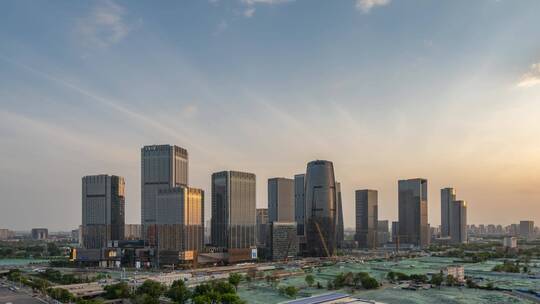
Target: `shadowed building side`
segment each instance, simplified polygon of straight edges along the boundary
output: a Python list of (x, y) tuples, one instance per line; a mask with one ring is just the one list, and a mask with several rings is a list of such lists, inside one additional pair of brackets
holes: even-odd
[(230, 249), (239, 249), (255, 247), (256, 243), (256, 174), (233, 171), (223, 171), (212, 174), (212, 207), (211, 230), (211, 238), (213, 246)]
[(305, 200), (306, 213), (305, 211), (306, 231), (306, 254), (309, 256), (317, 256), (321, 257), (334, 255), (336, 251), (337, 227), (337, 196), (333, 165), (331, 161), (317, 160), (308, 163), (306, 173)]
[(378, 243), (377, 238), (378, 212), (378, 192), (375, 190), (364, 189), (364, 190), (355, 190), (356, 228), (356, 233), (355, 237), (360, 248), (365, 248), (372, 249), (376, 248)]
[(82, 177), (82, 243), (84, 248), (89, 249), (99, 249), (107, 246), (108, 242), (114, 240), (124, 240), (125, 211), (125, 183), (123, 177), (106, 175), (95, 175)]
[(427, 179), (415, 178), (417, 179), (399, 180), (398, 183), (398, 201), (399, 232), (400, 242), (422, 247), (429, 246), (429, 235), (427, 197)]

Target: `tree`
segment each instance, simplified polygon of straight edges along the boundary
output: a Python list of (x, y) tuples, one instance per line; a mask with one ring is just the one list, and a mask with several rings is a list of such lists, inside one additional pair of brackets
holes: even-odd
[(242, 279), (242, 275), (237, 273), (231, 273), (229, 276), (228, 281), (230, 284), (234, 286), (237, 291), (238, 286)]
[(237, 292), (236, 291), (235, 287), (231, 284), (227, 282), (220, 281), (218, 282), (213, 284), (212, 287), (213, 290), (220, 294), (234, 294)]
[(198, 295), (193, 298), (193, 303), (196, 304), (211, 304), (212, 302), (212, 301), (208, 296), (204, 295)]
[(176, 303), (182, 304), (187, 303), (187, 302), (191, 296), (191, 292), (189, 290), (185, 285), (184, 281), (182, 280), (175, 280), (167, 292), (166, 295)]
[(226, 293), (221, 296), (221, 303), (224, 304), (242, 304), (246, 302), (242, 301), (238, 295), (233, 293)]
[(379, 287), (380, 285), (378, 281), (374, 278), (367, 276), (369, 277), (365, 277), (361, 280), (362, 286), (363, 288), (368, 289), (375, 289)]
[(390, 271), (389, 273), (388, 271), (387, 278), (392, 282), (394, 282), (396, 278), (396, 273), (392, 271)]
[(443, 277), (442, 273), (437, 273), (439, 274), (434, 274), (431, 279), (430, 283), (433, 285), (440, 287), (443, 281)]
[(309, 287), (313, 286), (313, 285), (315, 282), (314, 276), (310, 274), (305, 277), (305, 281)]
[(123, 282), (111, 285), (109, 285), (104, 287), (105, 293), (104, 297), (108, 299), (123, 299), (130, 298), (131, 294), (130, 289), (127, 283)]
[(74, 300), (75, 298), (68, 290), (61, 288), (52, 288), (48, 290), (49, 297), (50, 296), (56, 300), (64, 303), (69, 302)]
[(428, 281), (428, 277), (426, 275), (422, 274), (412, 274), (411, 276), (410, 274), (410, 279), (417, 283), (426, 283)]
[(146, 280), (142, 285), (138, 287), (137, 291), (137, 295), (148, 295), (151, 297), (155, 299), (159, 299), (160, 296), (165, 292), (166, 288), (164, 285), (158, 282), (150, 280)]
[(446, 278), (446, 284), (449, 286), (453, 286), (457, 284), (457, 280), (452, 275), (448, 275)]
[(280, 288), (280, 292), (288, 297), (293, 298), (297, 295), (299, 290), (297, 287), (293, 286), (288, 286)]

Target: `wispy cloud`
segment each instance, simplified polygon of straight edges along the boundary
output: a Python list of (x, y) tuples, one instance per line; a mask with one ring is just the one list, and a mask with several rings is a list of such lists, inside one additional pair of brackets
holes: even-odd
[(530, 70), (522, 76), (520, 80), (517, 84), (518, 87), (525, 88), (534, 87), (532, 86), (540, 85), (540, 63), (536, 63), (531, 65)]
[(249, 18), (253, 17), (254, 14), (256, 10), (255, 6), (259, 4), (268, 5), (273, 5), (280, 4), (288, 2), (292, 2), (296, 0), (241, 0), (241, 3), (244, 4), (245, 8), (242, 13), (245, 17)]
[(391, 0), (356, 0), (356, 8), (364, 13), (368, 13), (374, 8), (380, 6), (385, 6), (389, 4), (390, 4)]
[(120, 41), (126, 37), (131, 30), (130, 26), (126, 23), (125, 18), (126, 10), (121, 6), (110, 0), (105, 0), (99, 2), (90, 12), (88, 15), (78, 20), (74, 33), (77, 39), (86, 47), (101, 48), (106, 48)]
[(222, 20), (217, 26), (213, 34), (216, 35), (218, 35), (225, 31), (228, 27), (228, 23), (224, 20)]

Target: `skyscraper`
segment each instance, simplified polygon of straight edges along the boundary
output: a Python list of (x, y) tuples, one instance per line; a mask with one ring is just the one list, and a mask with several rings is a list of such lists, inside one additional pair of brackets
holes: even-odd
[(144, 146), (141, 150), (141, 219), (143, 239), (148, 240), (151, 245), (155, 245), (155, 240), (156, 234), (154, 225), (156, 224), (157, 196), (159, 190), (188, 185), (188, 154), (186, 150), (177, 146), (165, 145), (152, 145), (150, 146)]
[(308, 163), (307, 165), (305, 185), (305, 219), (306, 243), (307, 255), (312, 256), (331, 256), (335, 254), (337, 233), (336, 228), (337, 214), (337, 194), (334, 174), (334, 170), (332, 162), (323, 160), (316, 160)]
[(123, 177), (107, 175), (94, 175), (82, 177), (82, 243), (84, 248), (91, 249), (99, 249), (108, 245), (108, 241), (115, 240), (122, 240), (124, 236), (125, 212), (125, 183)]
[(336, 182), (337, 194), (337, 221), (336, 242), (337, 248), (341, 248), (343, 247), (344, 237), (344, 229), (343, 208), (342, 203), (341, 184), (338, 182)]
[(297, 235), (302, 236), (306, 235), (304, 230), (305, 224), (305, 174), (298, 174), (294, 176), (294, 184), (295, 190), (294, 194), (295, 200), (295, 220), (297, 223)]
[(204, 242), (204, 191), (200, 189), (192, 188), (182, 186), (168, 189), (162, 189), (158, 191), (157, 199), (156, 222), (156, 226), (158, 234), (158, 249), (161, 251), (175, 251), (175, 256), (178, 256), (178, 251), (199, 251), (203, 248)]
[(378, 192), (375, 190), (370, 190), (367, 189), (363, 190), (355, 190), (356, 228), (356, 239), (359, 245), (359, 247), (372, 249), (377, 247), (377, 235), (378, 213)]
[(400, 242), (412, 244), (416, 246), (423, 247), (428, 246), (430, 241), (429, 237), (428, 220), (427, 184), (427, 179), (415, 178), (417, 179), (400, 180), (398, 183), (399, 227)]
[(294, 185), (294, 180), (285, 178), (272, 178), (268, 180), (268, 219), (270, 223), (277, 221), (282, 222), (295, 222)]
[(467, 205), (465, 201), (461, 200), (455, 200), (451, 203), (450, 212), (450, 234), (449, 234), (452, 243), (467, 243)]
[(441, 190), (441, 237), (448, 237), (450, 234), (450, 216), (451, 218), (450, 211), (452, 202), (456, 200), (456, 192), (454, 188), (445, 188)]
[(520, 221), (519, 229), (519, 233), (520, 237), (527, 239), (527, 240), (532, 238), (534, 235), (534, 221)]
[(240, 248), (248, 248), (256, 246), (256, 237), (255, 233), (256, 219), (256, 174), (233, 171), (223, 171), (212, 174), (212, 215), (211, 234), (212, 244), (217, 247), (233, 249)]

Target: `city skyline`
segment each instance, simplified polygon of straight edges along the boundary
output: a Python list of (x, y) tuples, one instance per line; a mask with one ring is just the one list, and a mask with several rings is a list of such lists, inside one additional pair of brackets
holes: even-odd
[(189, 151), (190, 184), (205, 191), (206, 221), (210, 214), (211, 174), (225, 169), (256, 173), (257, 208), (267, 206), (267, 179), (278, 176), (290, 178), (305, 170), (306, 163), (319, 158), (332, 161), (342, 189), (345, 228), (354, 227), (354, 189), (377, 189), (379, 197), (379, 220), (397, 220), (398, 193), (397, 180), (421, 177), (428, 179), (428, 221), (432, 227), (440, 225), (440, 189), (453, 186), (467, 202), (467, 223), (508, 225), (525, 219), (540, 222), (539, 156), (540, 70), (540, 42), (529, 38), (538, 36), (540, 3), (532, 1), (454, 1), (443, 3), (383, 1), (186, 1), (183, 6), (171, 2), (149, 10), (148, 4), (123, 1), (102, 1), (70, 4), (5, 1), (0, 8), (0, 78), (0, 145), (5, 148), (0, 151), (1, 227), (24, 231), (39, 225), (53, 231), (75, 229), (80, 223), (81, 176), (104, 174), (123, 176), (126, 188), (126, 223), (141, 223), (141, 147), (154, 144), (174, 144)]

